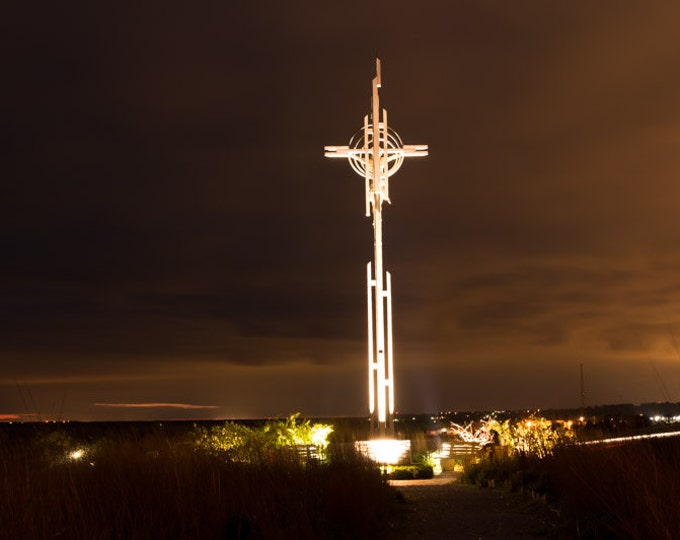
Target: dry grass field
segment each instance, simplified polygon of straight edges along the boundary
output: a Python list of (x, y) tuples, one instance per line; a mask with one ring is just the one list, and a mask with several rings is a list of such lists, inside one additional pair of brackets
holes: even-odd
[(561, 516), (562, 530), (576, 538), (599, 539), (676, 539), (680, 530), (680, 437), (665, 439), (652, 439), (608, 444), (582, 445), (574, 444), (556, 448), (552, 454), (540, 459), (525, 455), (508, 456), (480, 463), (466, 472), (466, 480), (471, 483), (488, 487), (506, 487), (547, 503)]
[(0, 537), (10, 539), (171, 539), (186, 538), (217, 539), (274, 539), (281, 538), (320, 539), (379, 537), (387, 522), (395, 494), (375, 466), (353, 454), (329, 454), (324, 461), (302, 459), (299, 453), (289, 448), (263, 448), (248, 453), (247, 460), (236, 454), (208, 452), (187, 435), (169, 435), (161, 431), (130, 432), (120, 431), (103, 437), (78, 440), (58, 428), (37, 430), (34, 434), (27, 426), (25, 433), (0, 436)]

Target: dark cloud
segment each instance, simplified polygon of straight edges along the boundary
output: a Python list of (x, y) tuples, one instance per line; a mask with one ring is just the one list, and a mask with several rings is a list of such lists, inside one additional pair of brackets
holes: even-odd
[(385, 261), (393, 276), (398, 407), (402, 410), (578, 405), (578, 364), (586, 364), (591, 402), (659, 400), (659, 378), (665, 380), (665, 395), (677, 398), (680, 293), (677, 219), (680, 125), (677, 25), (680, 11), (674, 4), (601, 3), (590, 5), (466, 1), (417, 9), (404, 3), (351, 4), (344, 9), (308, 2), (293, 6), (275, 2), (97, 6), (79, 5), (6, 6), (0, 22), (2, 66), (0, 153), (0, 357), (4, 374), (0, 413), (112, 418), (91, 403), (212, 403), (226, 416), (282, 414), (301, 409), (310, 414), (362, 414), (365, 408), (365, 265), (372, 255), (371, 221), (364, 214), (363, 183), (344, 163), (323, 159), (324, 144), (345, 144), (367, 112), (375, 51), (383, 58), (382, 100), (405, 143), (429, 143), (430, 157), (407, 163), (391, 183), (392, 206), (385, 207)]

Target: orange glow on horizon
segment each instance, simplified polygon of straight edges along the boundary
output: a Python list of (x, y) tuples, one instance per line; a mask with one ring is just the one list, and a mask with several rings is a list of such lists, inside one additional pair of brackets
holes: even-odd
[(93, 404), (94, 406), (116, 408), (167, 408), (190, 409), (216, 409), (220, 406), (212, 405), (200, 405), (180, 403), (162, 403), (164, 402), (156, 403), (104, 403), (98, 402)]

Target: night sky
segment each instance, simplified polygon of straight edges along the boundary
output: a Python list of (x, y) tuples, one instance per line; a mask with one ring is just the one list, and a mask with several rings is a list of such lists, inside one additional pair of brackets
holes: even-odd
[(0, 13), (0, 419), (102, 419), (239, 418), (302, 413), (309, 416), (367, 415), (365, 266), (372, 256), (372, 221), (364, 215), (364, 184), (345, 161), (323, 158), (323, 145), (345, 145), (369, 111), (376, 52), (382, 60), (382, 103), (405, 144), (429, 144), (430, 157), (408, 160), (390, 183), (391, 206), (384, 206), (384, 255), (393, 281), (396, 399), (399, 412), (580, 406), (579, 365), (583, 363), (587, 404), (680, 400), (680, 6), (676, 2), (584, 1), (308, 2), (9, 2)]

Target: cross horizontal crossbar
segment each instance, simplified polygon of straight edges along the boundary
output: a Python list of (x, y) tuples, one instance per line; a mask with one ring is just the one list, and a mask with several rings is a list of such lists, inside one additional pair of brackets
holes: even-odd
[[(393, 148), (381, 149), (381, 152), (384, 152), (388, 155), (400, 154), (406, 157), (423, 157), (428, 155), (428, 145), (406, 145), (400, 148)], [(348, 146), (325, 146), (324, 149), (325, 150), (324, 157), (342, 157), (346, 158), (350, 156), (361, 155), (365, 154), (366, 150), (362, 148), (351, 148)], [(372, 148), (368, 148), (368, 153), (372, 153)]]

